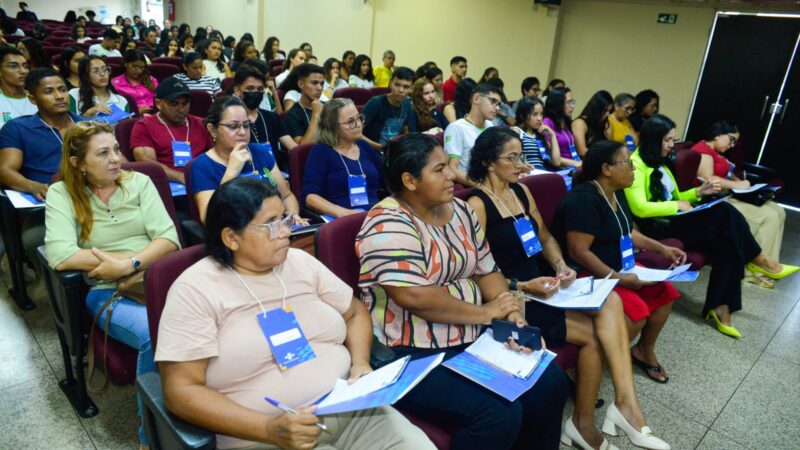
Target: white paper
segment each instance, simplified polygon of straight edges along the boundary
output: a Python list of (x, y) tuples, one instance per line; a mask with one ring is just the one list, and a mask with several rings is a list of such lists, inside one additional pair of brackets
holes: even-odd
[(746, 189), (732, 189), (733, 192), (739, 194), (743, 194), (753, 192), (758, 190), (766, 186), (766, 183), (761, 183), (753, 185), (750, 188)]
[(5, 192), (14, 207), (18, 209), (33, 208), (43, 208), (45, 203), (35, 204), (32, 202), (21, 193), (17, 191), (6, 189)]
[(652, 269), (639, 266), (634, 266), (634, 268), (628, 271), (622, 271), (622, 273), (628, 273), (635, 274), (641, 281), (656, 282), (666, 281), (688, 270), (691, 266), (690, 262), (689, 264), (685, 264), (671, 270), (666, 270)]
[(537, 297), (529, 294), (525, 295), (527, 299), (533, 300), (554, 307), (564, 309), (599, 309), (619, 280), (609, 278), (610, 274), (605, 279), (594, 279), (594, 288), (591, 294), (586, 294), (588, 285), (589, 287), (592, 277), (588, 277), (577, 279), (567, 288), (561, 288), (551, 297), (546, 299)]
[(538, 364), (543, 354), (541, 350), (528, 354), (512, 350), (506, 347), (504, 343), (501, 343), (493, 339), (493, 333), (491, 329), (487, 329), (475, 342), (468, 347), (465, 351), (473, 355), (486, 363), (491, 365), (503, 371), (519, 378), (527, 378), (531, 374)]
[(406, 365), (410, 357), (406, 357), (397, 360), (377, 370), (362, 376), (353, 384), (348, 384), (346, 380), (342, 379), (337, 379), (335, 386), (328, 396), (317, 406), (321, 407), (325, 407), (367, 395), (394, 383), (399, 377)]

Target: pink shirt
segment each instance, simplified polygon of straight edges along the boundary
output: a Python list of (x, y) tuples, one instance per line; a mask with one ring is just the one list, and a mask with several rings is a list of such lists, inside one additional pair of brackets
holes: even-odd
[[(154, 104), (154, 99), (155, 93), (146, 88), (143, 84), (139, 83), (132, 85), (127, 79), (124, 74), (122, 74), (112, 79), (111, 83), (116, 91), (133, 97), (138, 108), (153, 108)], [(158, 82), (152, 75), (150, 78), (154, 87), (158, 87)]]

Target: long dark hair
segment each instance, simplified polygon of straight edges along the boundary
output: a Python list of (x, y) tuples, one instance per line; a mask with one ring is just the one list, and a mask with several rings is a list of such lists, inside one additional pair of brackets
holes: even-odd
[(249, 47), (255, 47), (253, 42), (245, 40), (240, 40), (236, 45), (234, 49), (233, 56), (232, 60), (238, 63), (242, 63), (245, 59), (245, 54)]
[(476, 182), (480, 182), (484, 180), (488, 174), (488, 169), (493, 163), (497, 161), (505, 145), (512, 140), (520, 140), (519, 135), (506, 126), (488, 128), (478, 136), (470, 153), (467, 175), (468, 178)]
[(544, 110), (544, 117), (549, 118), (553, 121), (555, 127), (555, 131), (560, 131), (564, 129), (571, 130), (571, 119), (564, 111), (566, 100), (566, 93), (571, 92), (569, 87), (552, 89), (546, 99)]
[(602, 172), (603, 165), (614, 163), (614, 155), (620, 150), (626, 148), (624, 144), (618, 142), (607, 140), (599, 140), (591, 145), (582, 159), (582, 166), (580, 171), (578, 171), (575, 177), (575, 182), (580, 183), (589, 182), (597, 179)]
[(429, 106), (425, 104), (422, 96), (425, 86), (429, 84), (434, 85), (431, 81), (423, 77), (416, 80), (412, 88), (411, 95), (412, 108), (414, 109), (417, 115), (418, 130), (425, 131), (438, 126), (438, 125), (432, 114)]
[(645, 121), (640, 129), (639, 150), (640, 156), (645, 164), (649, 167), (655, 169), (651, 174), (650, 179), (650, 193), (653, 199), (657, 201), (661, 201), (665, 199), (664, 186), (661, 180), (662, 175), (658, 168), (661, 166), (667, 166), (668, 170), (672, 170), (669, 155), (665, 157), (661, 155), (663, 144), (663, 140), (669, 131), (675, 128), (676, 124), (669, 118), (660, 114), (655, 114)]
[(472, 101), (472, 96), (478, 85), (472, 78), (464, 78), (459, 83), (456, 88), (453, 105), (456, 113), (456, 118), (462, 118), (470, 112)]
[[(515, 117), (517, 126), (527, 132), (527, 119), (534, 112), (536, 105), (544, 105), (540, 99), (536, 97), (524, 97), (517, 102), (517, 109)], [(538, 134), (536, 130), (532, 130), (534, 134)]]
[[(354, 75), (358, 78), (364, 79), (368, 81), (374, 81), (374, 76), (372, 68), (372, 64), (371, 60), (368, 56), (363, 54), (356, 55), (356, 57), (352, 66), (351, 70), (349, 71), (350, 75)], [(366, 75), (361, 75), (361, 67), (364, 61), (368, 61), (370, 68)]]
[(270, 36), (266, 41), (262, 50), (262, 54), (267, 62), (275, 58), (276, 54), (272, 52), (272, 47), (275, 41), (279, 42), (278, 38), (274, 36)]
[(155, 92), (155, 87), (152, 82), (151, 78), (150, 73), (146, 66), (147, 60), (143, 53), (138, 50), (134, 49), (129, 49), (125, 51), (123, 58), (123, 63), (126, 64), (135, 62), (139, 61), (145, 63), (145, 69), (142, 71), (140, 81), (146, 88), (152, 92)]
[(25, 37), (18, 42), (23, 43), (30, 56), (29, 64), (32, 68), (30, 69), (39, 68), (51, 67), (51, 58), (48, 54), (44, 52), (40, 43), (36, 38), (30, 37)]
[[(96, 55), (90, 55), (81, 59), (78, 70), (80, 81), (79, 95), (80, 105), (79, 114), (83, 115), (87, 110), (95, 106), (94, 99), (94, 92), (90, 78), (91, 62), (95, 60), (100, 60), (107, 69), (109, 67), (102, 58)], [(110, 72), (109, 75), (109, 81), (107, 88), (110, 92), (114, 93), (115, 91), (112, 84), (110, 82)]]
[(69, 67), (74, 56), (79, 53), (87, 54), (87, 52), (81, 48), (76, 46), (69, 46), (63, 50), (61, 55), (62, 57), (59, 67), (59, 73), (66, 79), (71, 75)]
[(719, 136), (725, 134), (729, 134), (738, 133), (738, 128), (734, 125), (726, 121), (718, 121), (711, 125), (704, 135), (703, 139), (706, 141), (712, 141)]
[(633, 115), (641, 115), (644, 108), (654, 99), (658, 100), (659, 96), (656, 92), (650, 89), (646, 89), (636, 94), (635, 99), (635, 107)]
[[(207, 51), (211, 44), (216, 42), (220, 44), (222, 50), (222, 42), (214, 38), (210, 38), (202, 41), (196, 44), (196, 51), (202, 56), (204, 60), (208, 59), (207, 55)], [(225, 66), (222, 52), (221, 52), (219, 57), (214, 66), (221, 72), (225, 73)]]
[(591, 146), (595, 142), (605, 139), (605, 131), (607, 124), (607, 118), (603, 119), (603, 115), (608, 112), (613, 100), (610, 93), (605, 90), (599, 90), (589, 100), (581, 112), (579, 118), (583, 119), (587, 125), (587, 132), (585, 137), (587, 146)]
[(424, 167), (427, 163), (429, 155), (436, 148), (441, 146), (433, 137), (422, 133), (409, 133), (397, 139), (391, 140), (386, 147), (384, 154), (384, 172), (388, 190), (394, 195), (400, 194), (404, 189), (402, 178), (403, 173), (407, 173), (416, 178), (420, 178)]

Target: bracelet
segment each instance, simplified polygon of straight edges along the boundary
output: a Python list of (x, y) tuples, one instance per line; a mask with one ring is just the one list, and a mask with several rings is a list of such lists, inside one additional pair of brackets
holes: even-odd
[(518, 280), (512, 278), (510, 281), (509, 285), (509, 289), (512, 291), (516, 291), (517, 290), (517, 286)]

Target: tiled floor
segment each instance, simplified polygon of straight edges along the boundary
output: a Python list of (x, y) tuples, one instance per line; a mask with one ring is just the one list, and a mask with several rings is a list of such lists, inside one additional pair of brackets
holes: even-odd
[[(800, 319), (800, 275), (780, 282), (774, 291), (744, 285), (744, 310), (734, 316), (736, 325), (746, 338), (737, 342), (716, 332), (699, 318), (709, 271), (704, 270), (698, 283), (678, 285), (684, 296), (677, 303), (660, 339), (657, 351), (671, 378), (667, 385), (655, 384), (637, 370), (635, 380), (640, 400), (651, 428), (676, 449), (800, 449)], [(92, 396), (101, 413), (92, 419), (81, 419), (74, 412), (56, 384), (64, 373), (60, 350), (42, 282), (29, 286), (29, 291), (39, 308), (29, 312), (20, 312), (9, 298), (6, 290), (9, 283), (5, 258), (0, 285), (0, 414), (3, 424), (0, 428), (0, 447), (12, 449), (136, 449), (138, 420), (133, 386), (111, 386), (104, 394)], [(800, 213), (789, 213), (781, 261), (800, 264)], [(613, 389), (607, 378), (600, 393), (607, 403), (613, 400)], [(616, 437), (609, 440), (621, 448), (634, 448), (625, 437)], [(597, 416), (598, 428), (602, 423), (602, 409)], [(572, 413), (572, 405), (568, 404), (565, 417)]]

